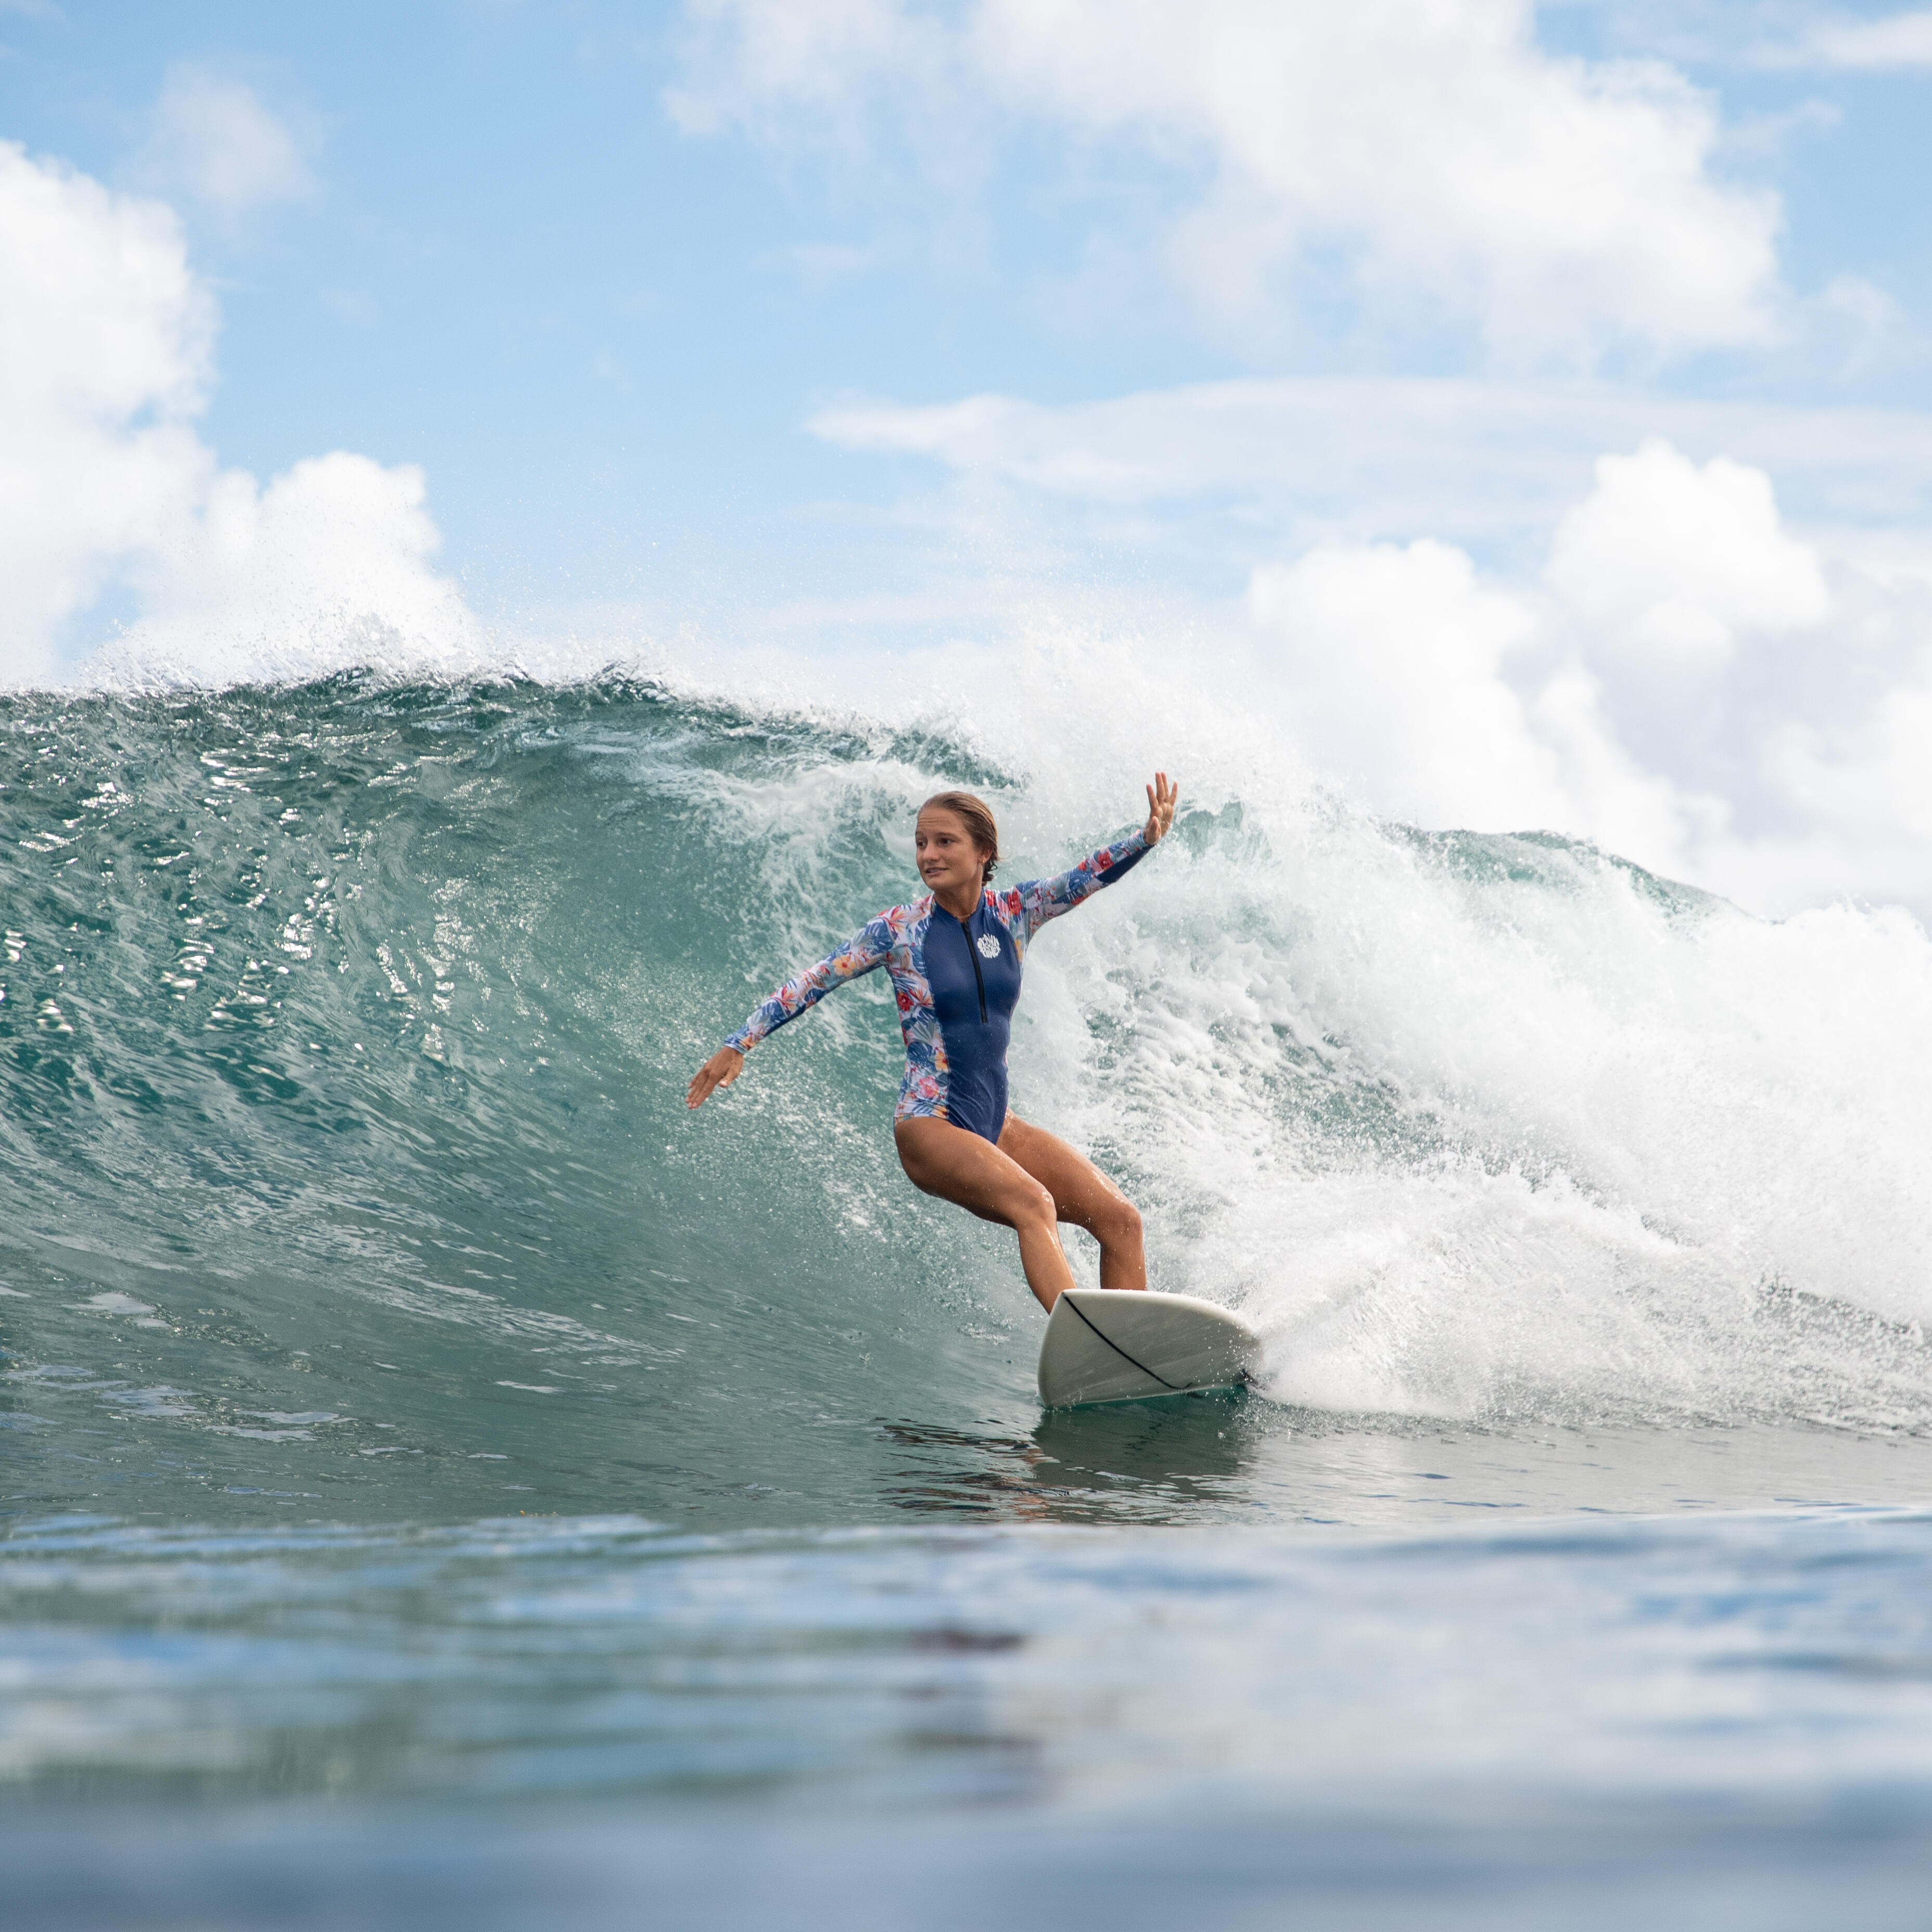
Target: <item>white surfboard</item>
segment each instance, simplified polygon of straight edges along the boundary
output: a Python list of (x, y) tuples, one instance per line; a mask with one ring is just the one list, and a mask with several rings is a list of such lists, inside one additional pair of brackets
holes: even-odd
[(1247, 1381), (1260, 1356), (1261, 1338), (1230, 1311), (1194, 1298), (1159, 1292), (1075, 1289), (1061, 1294), (1049, 1318), (1040, 1358), (1038, 1378), (1041, 1402), (1048, 1408), (1144, 1399), (1175, 1393), (1236, 1387)]

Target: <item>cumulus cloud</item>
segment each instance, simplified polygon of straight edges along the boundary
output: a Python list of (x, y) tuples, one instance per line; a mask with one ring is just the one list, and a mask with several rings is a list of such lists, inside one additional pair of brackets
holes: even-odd
[(938, 11), (898, 0), (686, 0), (691, 30), (686, 82), (668, 97), (672, 114), (690, 132), (740, 128), (758, 139), (854, 154), (887, 129), (928, 172), (974, 182), (1009, 127), (1044, 124), (1078, 146), (1091, 172), (1114, 153), (1166, 166), (1183, 202), (1160, 241), (1169, 274), (1190, 297), (1236, 326), (1293, 303), (1297, 279), (1339, 253), (1348, 262), (1354, 297), (1378, 326), (1404, 327), (1418, 302), (1439, 319), (1471, 324), (1503, 353), (1586, 360), (1619, 343), (1664, 350), (1764, 341), (1773, 331), (1779, 208), (1774, 196), (1719, 180), (1709, 166), (1720, 129), (1712, 100), (1660, 63), (1558, 58), (1538, 47), (1528, 0), (1366, 0), (1346, 8), (1282, 7), (1270, 1), (973, 0)]
[(224, 470), (195, 427), (209, 386), (215, 305), (190, 266), (178, 218), (164, 204), (112, 192), (88, 178), (0, 142), (0, 680), (20, 685), (59, 676), (110, 628), (102, 600), (134, 606), (112, 656), (124, 674), (164, 667), (197, 676), (236, 676), (341, 662), (401, 638), (416, 650), (444, 653), (466, 643), (472, 624), (454, 589), (429, 566), (436, 535), (423, 510), (421, 475), (340, 453), (302, 463), (264, 488), (244, 472)]
[(1252, 573), (1246, 614), (1264, 640), (1262, 658), (1280, 704), (1312, 766), (1381, 813), (1422, 826), (1558, 832), (1592, 838), (1678, 877), (1694, 868), (1696, 829), (1722, 824), (1723, 809), (1642, 767), (1622, 744), (1603, 706), (1600, 683), (1577, 656), (1549, 664), (1550, 611), (1526, 586), (1484, 580), (1464, 551), (1426, 539), (1406, 545), (1322, 545), (1290, 564), (1264, 564)]
[(315, 182), (300, 140), (247, 85), (196, 65), (178, 63), (167, 69), (146, 138), (135, 158), (134, 175), (142, 186), (166, 194), (188, 196), (230, 223), (276, 204), (307, 199), (315, 192)]
[(1300, 742), (1316, 766), (1368, 789), (1386, 811), (1421, 824), (1556, 825), (1569, 814), (1556, 759), (1533, 731), (1521, 699), (1499, 674), (1504, 658), (1534, 639), (1536, 615), (1522, 600), (1480, 584), (1470, 558), (1458, 548), (1426, 539), (1405, 546), (1320, 547), (1291, 566), (1265, 565), (1252, 573), (1247, 596), (1252, 621), (1278, 640), (1273, 661)]
[(100, 668), (147, 676), (163, 670), (213, 681), (314, 671), (343, 662), (381, 662), (401, 642), (416, 662), (460, 657), (474, 628), (458, 586), (429, 567), (440, 537), (424, 508), (425, 480), (416, 466), (384, 466), (361, 454), (339, 452), (299, 461), (265, 487), (245, 471), (215, 473), (166, 548), (130, 555), (122, 566), (140, 600), (140, 614), (99, 656)]
[(214, 316), (212, 303), (190, 272), (176, 218), (162, 206), (112, 195), (88, 178), (32, 163), (16, 145), (0, 144), (0, 670), (17, 680), (50, 673), (62, 622), (93, 601), (119, 556), (160, 542), (183, 496), (206, 487), (207, 454), (188, 424), (202, 402)]
[(1657, 439), (1598, 463), (1594, 488), (1562, 519), (1540, 580), (1484, 580), (1462, 550), (1437, 544), (1327, 548), (1253, 572), (1248, 599), (1253, 622), (1274, 640), (1286, 710), (1298, 720), (1309, 753), (1375, 808), (1424, 824), (1580, 833), (1655, 869), (1779, 912), (1844, 894), (1896, 899), (1932, 910), (1932, 600), (1921, 580), (1886, 586), (1841, 560), (1834, 567), (1784, 526), (1764, 473), (1722, 458), (1700, 465)]
[(1762, 472), (1721, 457), (1699, 467), (1659, 438), (1650, 440), (1631, 456), (1606, 455), (1596, 464), (1597, 488), (1564, 518), (1557, 532), (1545, 577), (1613, 657), (1625, 660), (1658, 682), (1672, 686), (1708, 677), (1730, 662), (1741, 634), (1777, 634), (1818, 625), (1829, 614), (1830, 596), (1816, 553), (1783, 531), (1769, 478)]

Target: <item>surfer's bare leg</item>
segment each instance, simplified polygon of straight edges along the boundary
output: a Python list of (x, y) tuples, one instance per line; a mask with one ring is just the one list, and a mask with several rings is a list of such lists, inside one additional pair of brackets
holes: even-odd
[(1142, 1220), (1138, 1211), (1118, 1186), (1088, 1159), (1060, 1138), (1008, 1113), (998, 1148), (1048, 1190), (1054, 1200), (1058, 1220), (1081, 1227), (1094, 1236), (1101, 1247), (1100, 1281), (1103, 1289), (1144, 1290), (1147, 1286)]
[(960, 1205), (982, 1218), (1013, 1228), (1018, 1238), (1022, 1264), (1029, 1286), (1043, 1307), (1050, 1311), (1060, 1293), (1076, 1286), (1057, 1232), (1059, 1210), (1054, 1193), (1015, 1160), (979, 1136), (937, 1118), (919, 1118), (898, 1121), (894, 1133), (902, 1166), (916, 1188)]

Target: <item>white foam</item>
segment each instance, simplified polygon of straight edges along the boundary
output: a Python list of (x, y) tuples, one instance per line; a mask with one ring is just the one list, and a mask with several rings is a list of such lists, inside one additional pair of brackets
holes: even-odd
[[(1009, 659), (952, 727), (1024, 784), (997, 796), (1012, 875), (1066, 862), (1131, 818), (1140, 782), (1158, 762), (1179, 776), (1195, 822), (1125, 882), (1042, 935), (1033, 951), (1012, 1059), (1015, 1108), (1096, 1151), (1144, 1207), (1156, 1282), (1243, 1305), (1270, 1337), (1277, 1394), (1315, 1406), (1468, 1417), (1806, 1416), (1868, 1426), (1932, 1420), (1932, 1376), (1918, 1332), (1932, 1298), (1932, 944), (1909, 914), (1838, 907), (1768, 922), (1561, 842), (1425, 839), (1349, 811), (1309, 786), (1294, 758), (1204, 679), (1181, 689), (1132, 660), (1108, 679), (1077, 649)], [(944, 773), (902, 757), (855, 758), (754, 778), (690, 778), (766, 852), (774, 887), (817, 936), (838, 889), (840, 828), (903, 815)]]
[[(1582, 851), (1552, 854), (1540, 879), (1467, 880), (1370, 822), (1309, 808), (1247, 814), (1268, 844), (1172, 850), (1036, 950), (1016, 1085), (1051, 1124), (1113, 1149), (1139, 1172), (1161, 1281), (1246, 1304), (1272, 1337), (1282, 1393), (1320, 1405), (1468, 1415), (1525, 1408), (1543, 1414), (1810, 1412), (1898, 1420), (1840, 1314), (1805, 1341), (1790, 1328), (1820, 1324), (1806, 1298), (1906, 1324), (1932, 1313), (1932, 1099), (1919, 1072), (1932, 1050), (1932, 946), (1906, 914), (1832, 909), (1774, 925), (1720, 904), (1662, 903), (1628, 873)], [(1904, 1413), (1922, 1414), (1932, 1377), (1907, 1365)], [(1914, 1339), (1873, 1333), (1872, 1347), (1915, 1354)], [(1099, 1064), (1083, 1064), (1095, 1029), (1107, 1036)]]

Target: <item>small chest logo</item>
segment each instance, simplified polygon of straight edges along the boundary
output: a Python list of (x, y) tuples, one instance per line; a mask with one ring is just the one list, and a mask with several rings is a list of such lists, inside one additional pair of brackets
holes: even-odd
[(982, 958), (990, 960), (1000, 957), (1000, 946), (997, 938), (989, 934), (982, 934), (976, 941), (977, 950)]

